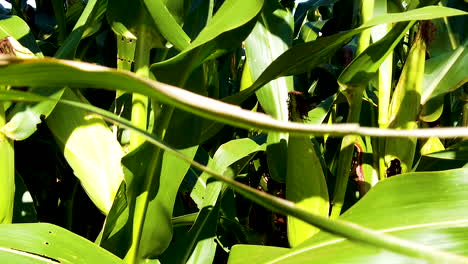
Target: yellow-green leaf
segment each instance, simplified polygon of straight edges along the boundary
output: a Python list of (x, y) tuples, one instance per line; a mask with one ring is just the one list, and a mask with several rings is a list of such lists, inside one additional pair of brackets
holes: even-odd
[[(120, 162), (124, 153), (116, 138), (106, 124), (102, 119), (90, 116), (86, 111), (58, 104), (47, 120), (47, 124), (56, 139), (57, 143), (62, 147), (65, 158), (80, 181), (86, 192), (97, 207), (103, 212), (107, 214), (111, 207), (116, 193), (123, 178), (123, 170)], [(80, 101), (79, 97), (69, 89), (66, 89), (62, 98), (74, 101)]]

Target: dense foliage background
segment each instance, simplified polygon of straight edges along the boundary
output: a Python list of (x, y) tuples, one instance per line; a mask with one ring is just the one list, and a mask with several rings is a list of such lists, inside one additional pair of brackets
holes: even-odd
[(250, 0), (60, 0), (28, 2), (19, 0), (0, 8), (0, 224), (0, 259), (6, 263), (427, 263), (468, 263), (468, 180), (468, 86), (467, 0), (387, 0), (310, 0), (306, 1)]

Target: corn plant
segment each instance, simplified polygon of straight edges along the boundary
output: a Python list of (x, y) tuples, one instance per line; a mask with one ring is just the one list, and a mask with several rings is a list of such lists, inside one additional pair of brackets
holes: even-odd
[(467, 168), (468, 109), (467, 90), (467, 3), (461, 0), (351, 1), (324, 0), (291, 1), (267, 0), (139, 0), (131, 2), (121, 0), (55, 1), (14, 1), (0, 9), (0, 258), (7, 263), (277, 263), (468, 263)]

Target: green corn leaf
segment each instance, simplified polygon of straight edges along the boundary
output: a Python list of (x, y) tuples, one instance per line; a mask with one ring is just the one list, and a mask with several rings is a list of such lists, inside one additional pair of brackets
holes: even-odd
[[(328, 217), (330, 206), (327, 185), (321, 163), (313, 144), (309, 137), (304, 137), (290, 136), (287, 151), (286, 199), (294, 202), (296, 206), (302, 208), (307, 211), (321, 216)], [(288, 216), (287, 223), (287, 228), (289, 244), (294, 247), (301, 243), (315, 234), (320, 230), (292, 216)], [(299, 112), (302, 106), (300, 96), (291, 94), (289, 100), (290, 115), (292, 120), (298, 122), (302, 122), (302, 113)]]
[[(350, 41), (352, 37), (373, 26), (381, 24), (415, 20), (426, 20), (448, 16), (463, 15), (468, 14), (464, 11), (443, 7), (433, 6), (429, 6), (400, 13), (393, 13), (375, 17), (360, 27), (351, 31), (335, 34), (331, 36), (320, 38), (314, 41), (297, 45), (285, 52), (280, 56), (269, 66), (265, 70), (259, 77), (251, 87), (238, 94), (224, 99), (223, 101), (239, 103), (247, 98), (266, 83), (281, 76), (285, 76), (297, 74), (305, 72), (327, 61), (337, 50)], [(361, 74), (368, 76), (375, 73), (378, 67), (371, 67)], [(342, 83), (349, 83), (350, 79), (343, 76)]]
[(190, 39), (175, 19), (167, 7), (163, 0), (150, 1), (148, 0), (141, 0), (141, 1), (147, 9), (148, 12), (151, 17), (153, 22), (161, 34), (179, 50), (183, 50), (189, 46)]
[[(213, 157), (208, 164), (208, 167), (222, 174), (224, 174), (230, 171), (230, 175), (233, 172), (230, 166), (243, 159), (257, 152), (266, 150), (265, 144), (259, 144), (251, 139), (248, 138), (244, 139), (232, 140), (220, 146)], [(210, 175), (206, 173), (200, 174), (200, 176), (190, 196), (198, 203), (201, 209), (206, 206), (214, 206), (222, 189), (222, 184), (213, 184), (209, 191), (207, 188)], [(237, 168), (235, 172), (240, 171)]]
[[(34, 60), (8, 60), (0, 60), (0, 75), (1, 73), (0, 84), (6, 85), (23, 86), (38, 84), (46, 86), (58, 86), (67, 85), (71, 87), (92, 88), (103, 88), (111, 90), (118, 90), (141, 93), (158, 100), (163, 103), (171, 105), (204, 118), (238, 127), (250, 129), (254, 128), (266, 131), (286, 132), (297, 135), (322, 135), (327, 134), (337, 136), (351, 134), (356, 134), (381, 137), (412, 137), (427, 138), (433, 136), (444, 138), (461, 136), (465, 138), (468, 134), (468, 128), (446, 128), (407, 130), (384, 129), (361, 127), (355, 124), (323, 125), (311, 125), (289, 122), (279, 121), (263, 114), (251, 112), (229, 104), (192, 93), (180, 88), (145, 79), (140, 78), (129, 72), (118, 71), (104, 67), (86, 63), (50, 59)], [(41, 74), (46, 70), (56, 78), (50, 78)], [(7, 91), (0, 91), (4, 100), (8, 100)]]
[[(152, 188), (154, 193), (150, 194), (156, 197), (149, 202), (143, 227), (139, 253), (143, 259), (150, 259), (159, 256), (169, 245), (172, 239), (172, 219), (174, 203), (176, 198), (179, 187), (190, 166), (191, 165), (174, 156), (164, 152), (162, 159), (162, 165), (159, 178), (159, 188)], [(198, 146), (185, 149), (179, 151), (192, 160), (198, 148)]]
[[(204, 172), (199, 176), (190, 195), (201, 209), (193, 226), (185, 236), (179, 238), (181, 242), (175, 244), (171, 252), (167, 253), (170, 257), (165, 258), (165, 262), (170, 263), (185, 263), (188, 261), (202, 258), (204, 254), (213, 255), (216, 249), (213, 245), (218, 225), (217, 224), (221, 198), (227, 186), (223, 183), (218, 181), (213, 181), (208, 173)], [(265, 151), (265, 144), (259, 144), (253, 140), (245, 137), (244, 139), (232, 140), (220, 146), (207, 166), (220, 174), (228, 175), (233, 178), (249, 161), (248, 157), (260, 151)]]
[[(328, 217), (329, 210), (330, 206), (327, 186), (321, 163), (311, 141), (308, 137), (290, 137), (288, 148), (287, 173), (286, 178), (286, 199), (295, 203), (297, 207), (300, 207), (307, 211), (321, 216)], [(319, 229), (294, 217), (288, 216), (287, 224), (288, 228), (288, 239), (291, 246), (293, 247), (298, 245), (318, 232)]]
[[(307, 212), (300, 208), (296, 207), (292, 203), (249, 187), (222, 175), (194, 161), (168, 146), (152, 135), (134, 126), (128, 121), (101, 109), (88, 105), (71, 101), (62, 101), (62, 103), (90, 111), (104, 117), (110, 121), (115, 122), (124, 127), (136, 131), (148, 141), (192, 165), (196, 168), (203, 170), (211, 174), (215, 179), (223, 181), (236, 191), (257, 203), (280, 213), (296, 217), (310, 224), (312, 224), (329, 233), (346, 237), (354, 241), (383, 248), (407, 256), (420, 258), (434, 262), (467, 263), (467, 258), (431, 248), (423, 245), (417, 244), (388, 235), (376, 232), (370, 229), (342, 220), (332, 220)], [(51, 99), (31, 94), (22, 92), (13, 92), (9, 91), (3, 93), (6, 99), (38, 101)], [(448, 186), (453, 186), (453, 181), (457, 179), (461, 172), (462, 176), (466, 173), (463, 169), (458, 171), (448, 171), (447, 174), (453, 177), (448, 177), (444, 174), (438, 179), (446, 179)], [(387, 183), (398, 178), (403, 180), (400, 184), (407, 185), (407, 177), (395, 177), (383, 183)], [(426, 180), (432, 184), (433, 180), (428, 177), (419, 177), (417, 173), (413, 179), (422, 179)], [(414, 186), (422, 186), (422, 190), (430, 191), (432, 198), (432, 189), (418, 183)], [(363, 207), (364, 218), (367, 219), (369, 208)], [(406, 219), (401, 218), (399, 214), (395, 214), (395, 218), (406, 223)], [(392, 205), (394, 200), (388, 199), (383, 199), (387, 204)], [(448, 189), (446, 185), (437, 185), (444, 190)], [(405, 209), (415, 212), (414, 208), (405, 207)], [(406, 197), (408, 196), (389, 195), (392, 197)], [(463, 202), (458, 196), (454, 200)], [(401, 187), (397, 187), (395, 191), (400, 191)], [(415, 219), (421, 219), (418, 213)], [(427, 207), (416, 207), (422, 209), (427, 209)], [(446, 208), (444, 202), (441, 208)], [(424, 192), (415, 192), (416, 195)], [(373, 223), (383, 223), (381, 222), (375, 222), (372, 218)], [(370, 193), (365, 197), (371, 197)], [(372, 202), (375, 198), (369, 198)], [(458, 210), (455, 210), (456, 214), (458, 216)], [(445, 216), (448, 214), (436, 214)], [(460, 197), (467, 197), (464, 194)], [(373, 210), (373, 212), (378, 212), (378, 210)], [(436, 172), (431, 174), (438, 175)], [(5, 96), (8, 93), (10, 97)], [(405, 205), (408, 203), (403, 201)], [(355, 215), (359, 218), (359, 214)], [(379, 228), (378, 224), (375, 228)]]
[[(125, 262), (112, 254), (89, 241), (67, 230), (52, 224), (42, 223), (36, 223), (34, 224), (18, 224), (0, 225), (0, 231), (2, 235), (0, 238), (0, 258), (7, 263), (16, 264), (73, 264), (101, 263), (104, 264), (124, 264)], [(66, 240), (67, 246), (63, 247)]]
[[(151, 70), (159, 81), (160, 78), (164, 83), (166, 76), (173, 76), (176, 72), (180, 79), (181, 68), (185, 74), (184, 78), (187, 78), (194, 69), (198, 67), (205, 61), (209, 59), (213, 59), (223, 54), (228, 50), (238, 46), (246, 37), (252, 29), (256, 16), (260, 12), (263, 5), (264, 0), (242, 0), (238, 1), (230, 0), (226, 0), (213, 17), (188, 47), (176, 56), (163, 62), (151, 65)], [(232, 19), (224, 19), (229, 16)], [(176, 78), (169, 77), (171, 80)]]
[[(457, 168), (466, 167), (468, 163), (468, 141), (464, 140), (457, 144), (453, 145), (449, 147), (444, 150), (439, 151), (422, 155), (417, 165), (416, 171), (435, 171), (444, 170)], [(437, 148), (441, 148), (440, 144)]]
[[(168, 247), (172, 237), (172, 218), (174, 203), (180, 184), (188, 169), (189, 164), (171, 155), (164, 153), (162, 157), (162, 164), (160, 169), (153, 172), (160, 174), (159, 178), (159, 183), (152, 183), (158, 188), (152, 188), (148, 205), (145, 215), (145, 221), (143, 224), (139, 252), (141, 259), (152, 259), (156, 256), (158, 256)], [(148, 165), (145, 161), (154, 154), (156, 148), (145, 142), (142, 146), (125, 156), (122, 162), (125, 166), (126, 176), (126, 188), (121, 187), (120, 193), (109, 214), (104, 229), (100, 243), (105, 248), (111, 251), (120, 257), (124, 257), (131, 245), (130, 242), (132, 238), (132, 222), (129, 216), (129, 211), (134, 205), (136, 197), (141, 195), (144, 178)], [(180, 151), (183, 155), (193, 158), (198, 147), (191, 147)]]
[(63, 44), (55, 54), (55, 58), (67, 59), (71, 59), (75, 57), (76, 50), (78, 46), (82, 39), (88, 36), (93, 33), (93, 28), (97, 28), (96, 24), (99, 25), (104, 17), (104, 12), (107, 6), (107, 1), (90, 0), (87, 3), (85, 8), (81, 14), (72, 31), (65, 40)]
[(460, 87), (468, 81), (468, 77), (466, 73), (466, 65), (468, 65), (468, 40), (467, 40), (456, 49), (437, 56), (427, 60), (424, 74), (423, 87), (421, 98), (421, 103), (426, 104), (431, 99), (438, 97), (454, 90)]
[(462, 160), (467, 160), (468, 158), (468, 141), (465, 140), (448, 148), (445, 150), (438, 152), (428, 154), (428, 156), (447, 160), (455, 159)]
[(342, 87), (342, 89), (352, 89), (357, 86), (361, 86), (368, 83), (370, 80), (378, 70), (381, 64), (407, 32), (415, 22), (403, 22), (394, 26), (388, 34), (383, 38), (369, 47), (355, 59), (351, 63), (341, 74), (338, 81)]
[[(123, 152), (118, 142), (104, 121), (100, 119), (91, 119), (87, 118), (88, 113), (82, 110), (61, 105), (58, 105), (47, 119), (47, 125), (52, 132), (58, 143), (62, 148), (65, 158), (71, 167), (87, 193), (96, 206), (107, 215), (111, 207), (115, 196), (120, 184), (123, 179), (123, 173), (120, 161), (123, 155)], [(75, 101), (81, 101), (71, 90), (66, 90), (63, 98)]]
[[(293, 27), (293, 18), (290, 12), (281, 8), (275, 1), (267, 1), (266, 7), (262, 12), (259, 19), (250, 35), (245, 41), (245, 46), (247, 69), (252, 79), (256, 80), (264, 70), (280, 55), (288, 49), (292, 42)], [(293, 78), (290, 76), (279, 78), (270, 82), (256, 92), (257, 98), (265, 113), (278, 120), (287, 121), (289, 117), (288, 112), (288, 92), (293, 90)], [(269, 133), (267, 141), (267, 161), (271, 177), (277, 181), (284, 182), (286, 171), (286, 166), (283, 160), (287, 159), (287, 147), (288, 135), (283, 133)]]
[[(439, 172), (432, 172), (410, 173), (394, 177), (379, 183), (370, 190), (358, 203), (343, 214), (339, 219), (345, 220), (370, 227), (381, 232), (394, 235), (412, 241), (428, 245), (437, 249), (445, 250), (467, 256), (468, 239), (466, 235), (468, 223), (466, 214), (463, 209), (468, 201), (466, 197), (465, 178), (468, 169), (459, 169)], [(247, 263), (269, 264), (280, 263), (364, 263), (377, 261), (379, 263), (427, 263), (421, 258), (410, 258), (391, 253), (387, 251), (354, 243), (348, 240), (339, 238), (324, 232), (320, 233), (296, 247), (291, 249), (248, 245), (238, 245), (232, 248), (228, 264)]]
[[(251, 1), (244, 0), (240, 1), (225, 1), (216, 13), (202, 30), (191, 44), (182, 52), (176, 56), (168, 60), (151, 65), (151, 70), (157, 80), (184, 88), (202, 94), (207, 94), (206, 86), (203, 86), (203, 82), (208, 82), (207, 76), (214, 76), (210, 69), (208, 60), (212, 60), (222, 55), (226, 52), (232, 49), (240, 46), (241, 42), (245, 39), (252, 29), (256, 20), (256, 16), (260, 11), (263, 4), (263, 0), (259, 0)], [(201, 143), (200, 138), (198, 135), (207, 130), (206, 120), (186, 113), (182, 113), (176, 110), (174, 114), (176, 122), (171, 122), (170, 129), (173, 133), (168, 133), (168, 142), (178, 147), (186, 147), (195, 145)], [(189, 137), (178, 137), (179, 131), (185, 131), (189, 129), (193, 131), (193, 135)], [(217, 131), (210, 129), (208, 131), (215, 131), (203, 139), (205, 140), (214, 135)], [(227, 21), (225, 17), (233, 17)], [(238, 13), (242, 8), (243, 12)], [(218, 125), (218, 130), (222, 127)]]

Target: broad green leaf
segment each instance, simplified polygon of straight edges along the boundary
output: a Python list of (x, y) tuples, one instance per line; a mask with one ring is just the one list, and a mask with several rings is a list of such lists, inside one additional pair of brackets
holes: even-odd
[[(292, 14), (287, 10), (282, 9), (279, 4), (274, 1), (267, 1), (266, 6), (262, 12), (257, 23), (249, 36), (245, 41), (246, 63), (248, 65), (245, 70), (249, 71), (250, 77), (255, 81), (265, 69), (292, 44), (293, 20)], [(265, 113), (279, 120), (286, 121), (289, 119), (288, 108), (288, 92), (294, 90), (292, 76), (279, 78), (270, 82), (256, 92), (257, 99)], [(267, 161), (271, 177), (277, 181), (283, 182), (286, 174), (286, 166), (283, 160), (287, 159), (287, 147), (288, 135), (283, 133), (269, 133), (267, 141)]]
[[(151, 65), (151, 70), (157, 80), (203, 94), (207, 92), (202, 82), (208, 82), (207, 76), (212, 76), (217, 73), (212, 73), (207, 61), (217, 58), (226, 52), (234, 48), (239, 47), (242, 42), (250, 32), (253, 26), (257, 15), (260, 11), (263, 4), (263, 0), (247, 1), (248, 0), (236, 1), (229, 0), (223, 3), (214, 16), (198, 35), (194, 41), (182, 52), (176, 56), (168, 60)], [(192, 146), (201, 143), (198, 136), (206, 126), (206, 120), (192, 116), (193, 115), (177, 111), (173, 114), (178, 117), (174, 119), (180, 123), (171, 123), (171, 131), (184, 131), (188, 129), (194, 131), (193, 136), (189, 137), (181, 137), (181, 140), (174, 140), (173, 134), (169, 133), (169, 142), (179, 147), (183, 147)], [(193, 81), (200, 77), (200, 73), (203, 80), (197, 82)], [(233, 19), (226, 20), (225, 17), (232, 17)], [(245, 12), (237, 13), (241, 9)], [(200, 90), (191, 90), (195, 88)]]
[(426, 104), (431, 99), (438, 97), (454, 90), (461, 86), (468, 81), (468, 76), (466, 72), (466, 65), (468, 65), (468, 39), (464, 43), (455, 50), (447, 52), (436, 57), (434, 57), (426, 61), (426, 65), (425, 69), (423, 82), (424, 82), (422, 95), (421, 96), (421, 103)]
[[(63, 151), (65, 158), (80, 181), (90, 198), (101, 211), (107, 214), (111, 208), (114, 198), (123, 178), (123, 173), (120, 161), (124, 153), (115, 137), (104, 121), (98, 118), (89, 118), (87, 112), (82, 110), (61, 105), (57, 105), (55, 109), (47, 119), (47, 124)], [(72, 91), (66, 90), (62, 98), (77, 101), (81, 101)]]
[[(172, 219), (174, 204), (179, 187), (190, 166), (190, 165), (171, 154), (164, 152), (162, 159), (161, 171), (156, 173), (160, 173), (159, 180), (159, 188), (152, 188), (152, 192), (149, 197), (155, 197), (149, 202), (143, 227), (140, 248), (141, 257), (146, 258), (153, 258), (159, 256), (169, 245), (172, 239)], [(192, 160), (198, 148), (198, 146), (185, 149), (179, 151)]]
[[(426, 172), (402, 174), (378, 183), (357, 204), (342, 215), (340, 219), (345, 220), (413, 241), (428, 245), (436, 249), (440, 249), (464, 255), (468, 255), (467, 247), (468, 241), (466, 234), (468, 229), (468, 215), (462, 208), (466, 207), (468, 202), (467, 197), (466, 179), (467, 169), (459, 169), (439, 172)], [(287, 250), (278, 247), (276, 254), (272, 248), (267, 248), (263, 251), (262, 246), (237, 246), (233, 248), (231, 254), (237, 259), (230, 259), (228, 263), (310, 263), (364, 263), (370, 262), (387, 263), (426, 263), (423, 259), (408, 258), (379, 249), (362, 245), (322, 232), (297, 247)], [(243, 259), (237, 249), (245, 255), (249, 255), (249, 259)], [(253, 262), (248, 261), (253, 258)]]
[[(188, 169), (189, 165), (176, 157), (165, 152), (161, 158), (161, 167), (153, 173), (158, 173), (157, 182), (153, 182), (148, 207), (145, 214), (145, 221), (142, 226), (143, 230), (139, 250), (140, 258), (145, 259), (153, 259), (161, 254), (168, 246), (172, 238), (172, 218), (174, 203), (180, 184)], [(134, 205), (136, 197), (141, 195), (150, 157), (155, 154), (155, 148), (147, 143), (127, 155), (122, 161), (126, 168), (126, 173), (125, 178), (127, 185), (116, 200), (119, 204), (114, 204), (108, 217), (112, 220), (106, 223), (102, 237), (101, 244), (109, 250), (113, 251), (118, 255), (124, 257), (131, 245), (130, 241), (132, 238), (132, 222), (129, 218), (129, 212)], [(193, 158), (198, 147), (192, 147), (186, 149), (180, 150), (183, 155)]]
[[(178, 253), (173, 253), (169, 263), (184, 263), (191, 259), (191, 261), (199, 260), (203, 258), (203, 254), (208, 254), (208, 256), (214, 255), (216, 246), (213, 247), (214, 239), (216, 234), (218, 217), (220, 206), (220, 199), (227, 186), (223, 183), (218, 181), (213, 181), (208, 173), (204, 172), (199, 177), (191, 193), (191, 196), (201, 210), (194, 225), (184, 238), (181, 238), (181, 242), (175, 245), (174, 250)], [(228, 175), (233, 178), (248, 162), (252, 154), (261, 151), (265, 151), (265, 144), (259, 144), (253, 140), (248, 138), (244, 138), (230, 141), (220, 146), (208, 164), (208, 167), (221, 174)]]
[(124, 264), (125, 262), (112, 254), (93, 243), (65, 229), (51, 224), (43, 223), (36, 223), (34, 224), (18, 224), (0, 225), (0, 232), (3, 234), (0, 237), (0, 259), (6, 263), (17, 264), (31, 263), (40, 264), (86, 264), (90, 263), (115, 264)]
[(308, 42), (316, 40), (319, 36), (319, 34), (318, 32), (325, 23), (324, 21), (319, 21), (312, 23), (313, 22), (308, 22), (302, 26), (299, 35), (300, 33), (300, 37), (304, 42)]
[[(319, 158), (312, 142), (309, 137), (304, 137), (290, 136), (287, 151), (286, 197), (287, 200), (294, 202), (296, 206), (302, 208), (307, 211), (321, 216), (328, 217), (330, 207), (329, 198), (326, 180), (321, 166), (321, 162)], [(287, 228), (289, 244), (293, 247), (301, 243), (315, 234), (320, 230), (292, 216), (288, 216), (287, 223)], [(289, 101), (290, 116), (293, 121), (302, 122), (303, 115), (300, 111), (303, 103), (300, 96), (291, 94)]]
[[(442, 7), (432, 6), (412, 10), (407, 12), (386, 14), (381, 16), (375, 17), (360, 27), (351, 31), (335, 34), (331, 36), (320, 38), (314, 41), (297, 45), (287, 51), (280, 56), (268, 67), (264, 71), (251, 87), (240, 93), (224, 99), (223, 101), (237, 103), (246, 99), (266, 83), (281, 76), (285, 76), (297, 74), (305, 72), (323, 63), (324, 63), (354, 36), (360, 33), (364, 30), (379, 24), (416, 20), (427, 20), (447, 16), (466, 15), (467, 13), (460, 10)], [(366, 70), (363, 75), (367, 76), (373, 74), (377, 69), (373, 67)], [(349, 83), (350, 79), (343, 76), (342, 83)]]
[[(270, 3), (262, 12), (259, 19), (251, 33), (245, 41), (246, 60), (249, 65), (250, 76), (255, 80), (274, 60), (288, 49), (292, 41), (292, 16), (290, 12)], [(287, 103), (288, 97), (288, 92), (293, 90), (293, 82), (292, 77), (283, 77), (270, 82), (256, 92), (257, 97), (264, 111), (273, 117), (280, 120), (289, 120)]]
[[(289, 141), (288, 148), (287, 170), (286, 181), (286, 199), (295, 203), (295, 205), (315, 214), (328, 217), (330, 206), (327, 185), (321, 164), (313, 145), (309, 137), (296, 137), (292, 136)], [(288, 223), (288, 239), (291, 246), (293, 247), (301, 243), (315, 234), (320, 230), (296, 218), (288, 216), (287, 225)]]
[[(71, 87), (92, 88), (102, 88), (112, 90), (120, 90), (128, 92), (137, 92), (159, 100), (161, 102), (204, 118), (242, 128), (255, 128), (267, 131), (286, 132), (297, 135), (322, 135), (327, 134), (337, 136), (351, 134), (356, 134), (383, 137), (417, 137), (421, 138), (435, 136), (442, 138), (463, 136), (468, 136), (468, 128), (439, 128), (411, 130), (400, 130), (360, 127), (355, 124), (323, 125), (311, 125), (289, 122), (279, 121), (263, 114), (251, 112), (232, 105), (192, 93), (180, 88), (145, 79), (140, 78), (129, 72), (118, 71), (104, 67), (86, 63), (50, 59), (34, 60), (8, 60), (0, 60), (0, 72), (0, 84), (19, 86), (41, 85), (54, 87), (67, 85)], [(1, 91), (3, 100), (11, 99), (19, 96), (8, 97), (8, 91)], [(50, 78), (42, 74), (45, 70), (56, 78)]]
[[(61, 103), (90, 111), (106, 118), (126, 128), (136, 131), (152, 144), (181, 159), (198, 169), (208, 172), (216, 179), (226, 183), (237, 192), (259, 204), (265, 207), (280, 213), (296, 217), (329, 233), (345, 237), (358, 242), (386, 249), (408, 256), (422, 258), (429, 261), (434, 262), (467, 263), (467, 258), (431, 248), (423, 245), (417, 244), (388, 235), (384, 233), (379, 233), (365, 227), (342, 220), (331, 220), (305, 211), (295, 206), (291, 203), (275, 196), (270, 195), (247, 186), (220, 174), (194, 161), (168, 146), (159, 139), (150, 134), (145, 131), (135, 127), (130, 122), (115, 115), (107, 111), (88, 105), (76, 102), (62, 100)], [(11, 95), (2, 99), (26, 100), (37, 101), (50, 99), (23, 92), (9, 92), (3, 94)], [(448, 175), (454, 175), (451, 170)], [(442, 179), (447, 179), (444, 174)], [(426, 180), (429, 177), (421, 177)]]
[(215, 58), (240, 44), (251, 30), (253, 25), (251, 25), (257, 15), (260, 11), (263, 5), (263, 0), (226, 0), (210, 21), (191, 44), (178, 55), (170, 59), (160, 63), (152, 64), (151, 69), (157, 79), (164, 81), (165, 76), (176, 73), (180, 76), (181, 68), (184, 75), (181, 77), (183, 82), (194, 69), (198, 67), (206, 60)]

